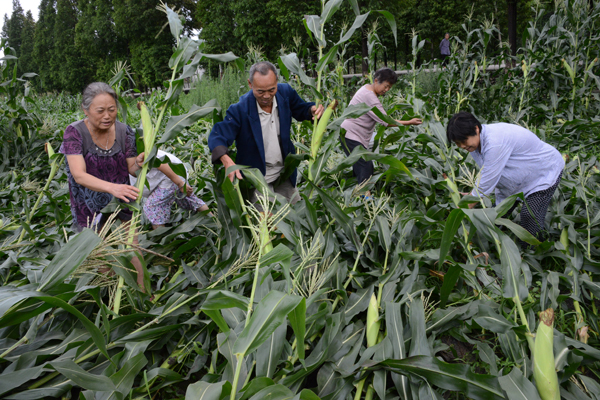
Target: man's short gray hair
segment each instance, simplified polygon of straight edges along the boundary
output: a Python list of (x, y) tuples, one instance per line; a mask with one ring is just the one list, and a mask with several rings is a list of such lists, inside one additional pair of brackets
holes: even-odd
[(275, 66), (271, 63), (267, 61), (264, 61), (256, 63), (255, 64), (251, 66), (249, 73), (249, 80), (252, 84), (253, 80), (254, 74), (258, 72), (259, 73), (263, 76), (264, 76), (268, 75), (269, 71), (272, 71), (275, 75), (277, 78), (277, 72)]
[(82, 96), (82, 100), (81, 107), (87, 111), (91, 105), (95, 97), (101, 94), (108, 94), (114, 98), (116, 103), (118, 104), (118, 97), (114, 89), (109, 85), (103, 82), (95, 82), (88, 85), (84, 90)]

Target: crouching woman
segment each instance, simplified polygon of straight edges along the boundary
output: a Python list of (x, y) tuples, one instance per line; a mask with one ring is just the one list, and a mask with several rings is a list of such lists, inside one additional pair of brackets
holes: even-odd
[[(498, 205), (509, 196), (523, 192), (527, 205), (522, 205), (520, 225), (541, 241), (545, 238), (545, 216), (552, 197), (560, 182), (565, 163), (557, 149), (541, 140), (532, 132), (520, 126), (506, 123), (482, 124), (469, 112), (460, 112), (451, 118), (447, 126), (447, 137), (449, 142), (455, 142), (459, 147), (468, 151), (481, 169), (480, 185), (470, 193), (475, 196), (487, 196), (495, 191), (495, 200)], [(515, 203), (506, 215), (510, 215), (519, 203)]]

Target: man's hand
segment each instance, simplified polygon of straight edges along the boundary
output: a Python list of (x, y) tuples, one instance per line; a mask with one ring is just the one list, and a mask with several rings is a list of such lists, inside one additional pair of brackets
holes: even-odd
[(317, 105), (319, 106), (312, 106), (311, 108), (311, 112), (313, 116), (313, 120), (315, 119), (319, 119), (322, 115), (324, 111), (324, 108), (322, 104)]
[(419, 125), (423, 123), (422, 119), (418, 118), (414, 118), (408, 121), (408, 125)]
[[(221, 155), (220, 160), (225, 168), (226, 172), (229, 167), (236, 165), (235, 164), (231, 158), (226, 154), (222, 156)], [(233, 172), (228, 174), (229, 179), (233, 182), (235, 177), (239, 179), (243, 179), (240, 170), (237, 170)]]
[(478, 204), (476, 203), (471, 203), (468, 205), (469, 209), (471, 209), (476, 208), (474, 207)]

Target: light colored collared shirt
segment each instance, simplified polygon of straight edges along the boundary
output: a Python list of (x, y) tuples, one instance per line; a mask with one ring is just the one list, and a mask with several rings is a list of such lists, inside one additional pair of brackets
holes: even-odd
[(257, 105), (261, 126), (265, 154), (266, 168), (265, 179), (267, 183), (273, 182), (279, 178), (284, 166), (282, 153), (279, 140), (280, 131), (280, 127), (277, 104), (275, 96), (273, 99), (272, 113), (268, 113), (262, 109), (257, 101)]
[[(489, 196), (495, 188), (496, 204), (500, 204), (507, 197), (522, 192), (526, 196), (553, 186), (564, 168), (565, 163), (560, 153), (557, 149), (541, 140), (532, 132), (518, 125), (503, 123), (483, 125), (480, 135), (480, 150), (469, 153), (482, 170), (479, 186), (479, 192)], [(472, 195), (478, 195), (474, 189)]]

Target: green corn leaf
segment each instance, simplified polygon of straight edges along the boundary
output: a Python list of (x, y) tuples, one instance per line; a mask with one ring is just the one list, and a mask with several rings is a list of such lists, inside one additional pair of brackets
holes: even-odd
[(352, 36), (356, 30), (360, 28), (364, 23), (368, 17), (370, 13), (371, 12), (367, 12), (367, 13), (361, 15), (357, 15), (353, 24), (344, 34), (336, 44), (336, 46), (346, 43)]
[(440, 257), (438, 263), (438, 269), (442, 269), (444, 262), (449, 251), (457, 231), (461, 224), (465, 216), (464, 212), (460, 209), (453, 209), (450, 213), (447, 219), (444, 228), (440, 249)]
[(206, 299), (202, 305), (202, 310), (213, 310), (217, 311), (221, 309), (230, 308), (236, 307), (244, 311), (246, 311), (248, 307), (249, 300), (245, 297), (233, 292), (225, 290), (213, 290), (215, 291), (210, 291)]
[(376, 10), (376, 12), (380, 13), (385, 18), (389, 25), (392, 32), (394, 39), (396, 47), (397, 45), (397, 25), (394, 16), (390, 12), (383, 10)]
[(444, 276), (442, 287), (440, 291), (440, 307), (445, 307), (449, 296), (454, 289), (455, 285), (459, 278), (462, 271), (462, 267), (457, 264), (452, 264), (449, 268), (447, 272)]
[(534, 385), (529, 381), (517, 367), (513, 367), (509, 374), (499, 377), (498, 380), (502, 388), (511, 400), (541, 400), (538, 392)]
[(173, 139), (177, 135), (181, 133), (183, 129), (192, 125), (200, 119), (212, 114), (215, 110), (219, 111), (220, 109), (215, 99), (208, 101), (203, 107), (193, 105), (187, 113), (180, 115), (171, 117), (168, 121), (164, 132), (161, 138), (157, 143), (158, 144), (166, 143)]
[(295, 334), (296, 338), (298, 357), (300, 360), (304, 360), (305, 354), (304, 342), (306, 330), (306, 299), (303, 297), (298, 305), (293, 311), (289, 313), (288, 318)]
[(84, 389), (96, 391), (108, 391), (117, 390), (110, 378), (102, 375), (95, 375), (88, 372), (71, 360), (67, 359), (65, 360), (51, 362), (50, 365), (56, 369), (61, 374), (72, 381), (78, 386)]
[(188, 386), (186, 390), (185, 400), (220, 400), (223, 389), (223, 385), (229, 382), (224, 381), (215, 383), (211, 383), (202, 381), (199, 381), (195, 383)]
[(61, 283), (72, 274), (75, 269), (81, 265), (88, 256), (98, 245), (102, 239), (93, 231), (89, 229), (85, 229), (65, 245), (55, 256), (49, 265), (45, 268), (40, 281), (40, 285), (37, 291), (51, 291), (53, 287)]
[(313, 78), (308, 77), (302, 68), (299, 60), (295, 52), (279, 57), (279, 64), (286, 67), (286, 71), (291, 72), (297, 75), (303, 83), (309, 86), (316, 88), (315, 82)]
[(511, 230), (518, 238), (529, 244), (534, 245), (539, 245), (542, 243), (523, 227), (515, 223), (510, 220), (502, 218), (496, 218), (496, 224), (504, 226)]
[(478, 374), (471, 372), (468, 365), (460, 364), (449, 364), (441, 361), (434, 357), (422, 356), (416, 356), (398, 360), (386, 360), (375, 365), (381, 367), (396, 373), (413, 376), (418, 379), (424, 379), (432, 385), (447, 390), (460, 392), (470, 398), (477, 400), (495, 400), (506, 399), (496, 377), (488, 375)]
[(285, 317), (297, 307), (301, 303), (302, 297), (287, 294), (274, 290), (266, 295), (260, 302), (252, 315), (248, 324), (239, 336), (233, 347), (234, 354), (245, 356), (258, 348), (275, 330), (284, 321)]

